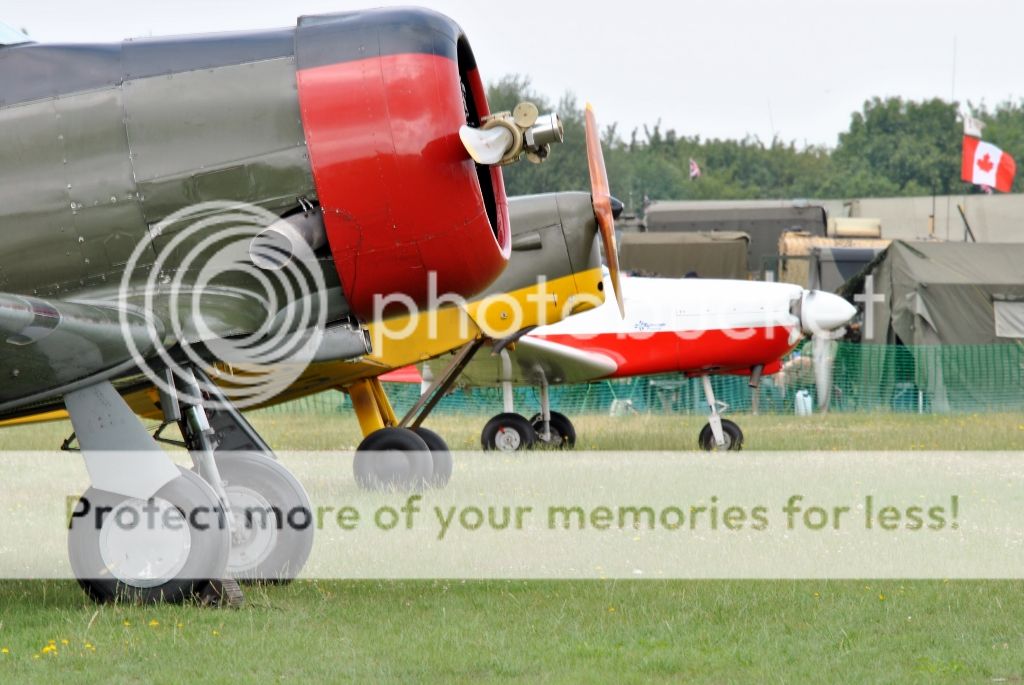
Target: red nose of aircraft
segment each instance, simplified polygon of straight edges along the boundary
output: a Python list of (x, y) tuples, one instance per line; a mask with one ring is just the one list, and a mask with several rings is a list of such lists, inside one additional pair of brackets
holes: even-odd
[(420, 304), (427, 300), (433, 273), (437, 292), (473, 296), (491, 283), (505, 268), (511, 247), (507, 203), (500, 167), (475, 164), (459, 138), (460, 127), (475, 126), (489, 113), (485, 93), (469, 44), (457, 23), (432, 11), (402, 8), (300, 18), (296, 34), (297, 85), (304, 131), (328, 240), (349, 305), (360, 317), (372, 317), (380, 295), (400, 292)]
[(801, 328), (805, 334), (812, 335), (816, 333), (829, 332), (836, 330), (850, 321), (856, 313), (856, 309), (848, 302), (837, 295), (822, 291), (804, 291), (801, 304)]

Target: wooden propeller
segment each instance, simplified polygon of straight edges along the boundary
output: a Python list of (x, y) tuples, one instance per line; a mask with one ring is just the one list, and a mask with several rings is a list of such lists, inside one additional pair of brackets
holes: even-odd
[(614, 219), (608, 180), (598, 128), (592, 106), (588, 102), (585, 111), (587, 153), (594, 213), (598, 223), (611, 280), (620, 315), (624, 318), (624, 306), (621, 289)]

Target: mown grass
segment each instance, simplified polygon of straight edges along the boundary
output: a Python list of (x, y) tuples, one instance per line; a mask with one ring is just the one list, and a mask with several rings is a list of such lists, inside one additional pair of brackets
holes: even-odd
[[(745, 433), (744, 449), (761, 450), (1024, 450), (1024, 416), (1013, 414), (994, 414), (937, 416), (910, 414), (831, 414), (806, 417), (786, 415), (731, 415)], [(707, 419), (700, 416), (637, 415), (622, 417), (599, 415), (571, 416), (578, 435), (577, 449), (609, 450), (697, 450), (697, 435)], [(354, 418), (337, 420), (321, 416), (287, 415), (258, 411), (252, 421), (274, 446), (285, 445), (293, 449), (348, 449), (357, 446), (361, 438)], [(479, 434), (488, 416), (445, 416), (430, 417), (425, 424), (445, 437), (453, 449), (479, 449)]]
[[(1024, 581), (474, 581), (320, 581), (248, 590), (246, 607), (236, 611), (184, 606), (93, 606), (72, 581), (0, 581), (0, 682), (338, 682), (766, 682), (1019, 682), (1024, 676)], [(733, 417), (743, 427), (750, 449), (1024, 449), (1024, 416), (831, 415), (800, 418), (787, 416)], [(620, 418), (575, 416), (581, 447), (600, 449), (691, 449), (702, 421), (699, 417), (636, 416)], [(349, 449), (360, 441), (353, 418), (265, 413), (254, 414), (253, 423), (279, 449)], [(66, 424), (0, 430), (1, 449), (53, 449), (70, 430)], [(475, 448), (484, 417), (439, 417), (430, 423), (456, 448)]]
[(625, 582), (446, 582), (300, 581), (291, 586), (249, 590), (247, 607), (234, 611), (181, 606), (92, 606), (71, 582), (9, 581), (0, 584), (0, 679), (4, 682), (449, 682), (453, 683), (502, 682), (552, 683), (605, 682), (1017, 682), (1024, 673), (1024, 616), (1020, 582), (633, 581)]
[[(1024, 450), (1024, 416), (1015, 413), (924, 415), (909, 414), (834, 414), (803, 417), (788, 415), (728, 415), (741, 426), (745, 436), (744, 449), (762, 450)], [(701, 416), (648, 414), (617, 417), (591, 414), (571, 417), (578, 434), (577, 449), (604, 450), (697, 450), (697, 435), (707, 419)], [(273, 448), (281, 450), (352, 450), (363, 439), (353, 414), (292, 414), (257, 410), (248, 418)], [(69, 421), (0, 429), (0, 450), (53, 450), (72, 432)], [(482, 415), (442, 415), (430, 418), (425, 425), (440, 433), (454, 450), (479, 450), (480, 432), (489, 417)]]

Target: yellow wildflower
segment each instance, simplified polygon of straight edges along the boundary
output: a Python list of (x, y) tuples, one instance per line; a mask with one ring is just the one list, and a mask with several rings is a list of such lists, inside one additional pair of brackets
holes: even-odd
[(148, 624), (151, 627), (157, 627), (160, 625), (158, 620), (154, 619), (151, 619)]

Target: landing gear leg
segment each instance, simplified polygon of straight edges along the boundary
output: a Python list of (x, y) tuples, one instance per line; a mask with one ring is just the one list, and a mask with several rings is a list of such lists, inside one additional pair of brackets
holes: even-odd
[(481, 434), (481, 445), (485, 451), (517, 451), (531, 449), (538, 438), (537, 432), (531, 422), (514, 411), (514, 399), (511, 360), (507, 350), (503, 348), (499, 353), (502, 372), (503, 412), (489, 420), (485, 425)]
[(734, 422), (721, 418), (720, 411), (725, 411), (728, 407), (727, 403), (716, 401), (710, 377), (705, 374), (702, 378), (704, 394), (710, 410), (709, 422), (701, 430), (698, 441), (701, 448), (707, 451), (724, 450), (738, 450), (742, 449), (743, 436), (738, 426)]
[(463, 346), (439, 376), (431, 378), (431, 382), (423, 391), (419, 399), (398, 424), (402, 428), (406, 427), (425, 441), (433, 461), (430, 483), (433, 487), (444, 488), (450, 480), (453, 467), (452, 455), (447, 444), (440, 435), (422, 425), (438, 402), (446, 395), (466, 366), (485, 341), (481, 338), (470, 342)]
[(503, 408), (503, 413), (514, 413), (514, 387), (511, 379), (512, 375), (511, 360), (509, 353), (506, 349), (502, 349), (500, 353), (500, 357), (502, 368), (502, 378)]
[[(295, 578), (303, 568), (312, 549), (314, 532), (312, 506), (303, 485), (279, 462), (271, 449), (244, 417), (203, 373), (196, 369), (195, 373), (203, 383), (205, 393), (212, 401), (209, 406), (180, 405), (178, 422), (187, 447), (192, 455), (197, 469), (209, 482), (218, 484), (213, 488), (224, 502), (231, 532), (231, 552), (228, 564), (228, 576), (243, 582), (264, 582), (285, 583)], [(182, 394), (186, 397), (201, 398), (197, 386)]]
[(540, 399), (541, 403), (540, 422), (540, 428), (538, 431), (538, 437), (541, 442), (548, 443), (551, 441), (551, 415), (550, 406), (549, 389), (546, 377), (542, 375), (540, 385)]
[(545, 375), (541, 375), (540, 390), (541, 412), (535, 415), (530, 421), (537, 435), (537, 444), (558, 449), (572, 449), (576, 441), (576, 432), (571, 422), (564, 414), (550, 411), (550, 399), (549, 386)]
[(350, 397), (365, 438), (357, 448), (353, 462), (353, 473), (358, 486), (367, 490), (389, 489), (412, 490), (421, 488), (432, 479), (433, 461), (430, 450), (423, 438), (407, 428), (399, 427), (397, 418), (378, 378), (358, 380), (345, 388)]
[[(191, 598), (227, 599), (230, 604), (241, 604), (242, 596), (233, 580), (224, 579), (232, 540), (221, 501), (210, 485), (194, 473), (175, 466), (109, 382), (103, 382), (66, 394), (65, 401), (93, 486), (78, 500), (69, 525), (68, 543), (70, 564), (83, 589), (96, 601), (180, 602)], [(124, 525), (120, 522), (134, 520), (141, 525)]]

